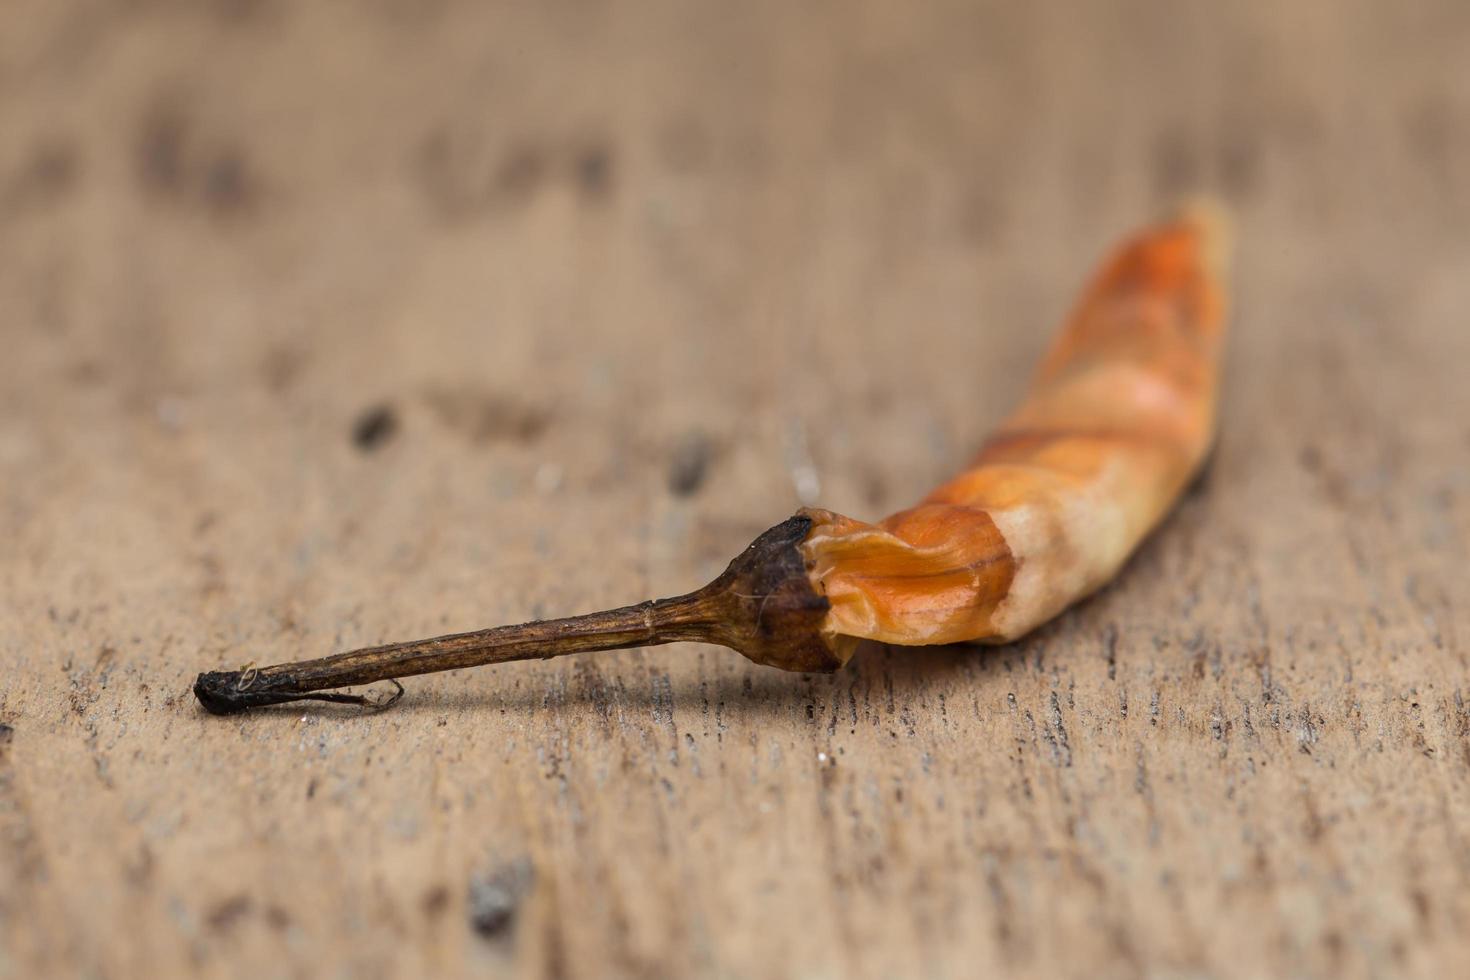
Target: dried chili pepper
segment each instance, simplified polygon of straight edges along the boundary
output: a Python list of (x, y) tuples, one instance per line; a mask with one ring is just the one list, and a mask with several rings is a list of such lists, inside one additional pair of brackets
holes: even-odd
[[(308, 699), (384, 706), (402, 695), (398, 677), (468, 666), (683, 641), (709, 642), (731, 647), (758, 663), (799, 671), (832, 671), (846, 662), (860, 639), (907, 645), (1010, 641), (1019, 637), (1109, 581), (1144, 537), (1158, 524), (1202, 465), (1213, 441), (1224, 318), (1222, 221), (1211, 209), (1197, 207), (1128, 241), (1106, 262), (1045, 359), (1023, 404), (984, 445), (973, 465), (916, 506), (872, 525), (817, 508), (804, 510), (758, 537), (715, 581), (693, 593), (598, 613), (363, 649), (312, 660), (241, 671), (203, 673), (194, 693), (210, 712), (230, 713), (261, 705)], [(385, 701), (325, 689), (392, 680), (397, 692)]]

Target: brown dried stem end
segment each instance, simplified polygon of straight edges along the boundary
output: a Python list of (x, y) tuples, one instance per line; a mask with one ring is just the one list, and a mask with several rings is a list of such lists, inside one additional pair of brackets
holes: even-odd
[(565, 619), (541, 621), (362, 649), (318, 659), (238, 671), (201, 673), (193, 688), (201, 704), (213, 714), (231, 714), (259, 706), (307, 699), (383, 707), (397, 701), (397, 694), (385, 702), (326, 689), (365, 684), (418, 674), (526, 659), (546, 659), (576, 653), (689, 641), (713, 643), (735, 649), (754, 662), (793, 671), (832, 672), (845, 662), (822, 631), (830, 603), (814, 589), (798, 547), (810, 530), (812, 520), (799, 514), (766, 531), (741, 553), (715, 581), (693, 593)]

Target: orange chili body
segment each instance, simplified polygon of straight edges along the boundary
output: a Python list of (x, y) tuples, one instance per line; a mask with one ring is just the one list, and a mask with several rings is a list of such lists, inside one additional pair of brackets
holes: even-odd
[(815, 523), (801, 547), (814, 587), (832, 603), (823, 632), (844, 661), (859, 638), (906, 645), (1015, 640), (1105, 584), (1172, 506), (1209, 454), (1215, 428), (1219, 364), (1224, 329), (1223, 220), (1204, 207), (1150, 229), (1122, 245), (1101, 269), (1043, 362), (1024, 401), (985, 444), (971, 467), (913, 507), (872, 525), (820, 509), (803, 512)]

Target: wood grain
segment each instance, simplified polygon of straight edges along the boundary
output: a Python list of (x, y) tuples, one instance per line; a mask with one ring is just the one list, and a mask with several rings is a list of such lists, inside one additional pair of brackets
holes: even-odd
[[(416, 975), (1049, 976), (1466, 975), (1470, 964), (1470, 726), (1465, 569), (1470, 566), (1470, 276), (1470, 19), (1461, 3), (1003, 4), (372, 3), (15, 1), (0, 32), (0, 870), (0, 976)], [(708, 580), (753, 536), (806, 502), (872, 518), (910, 504), (965, 461), (1016, 398), (1081, 280), (1114, 238), (1184, 193), (1218, 192), (1236, 211), (1240, 244), (1218, 454), (1206, 479), (1110, 588), (1021, 643), (993, 650), (864, 651), (834, 676), (762, 671), (727, 650), (685, 645), (420, 678), (391, 712), (317, 708), (209, 718), (187, 692), (195, 673), (673, 595)]]

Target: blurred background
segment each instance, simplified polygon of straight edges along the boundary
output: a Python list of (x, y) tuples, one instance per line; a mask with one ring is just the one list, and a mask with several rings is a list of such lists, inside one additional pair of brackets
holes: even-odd
[[(1369, 972), (1462, 964), (1466, 885), (1465, 769), (1398, 786), (1412, 766), (1389, 753), (1372, 779), (1345, 785), (1301, 746), (1352, 746), (1365, 709), (1409, 756), (1423, 689), (1442, 765), (1463, 748), (1464, 613), (1450, 601), (1466, 556), (1470, 276), (1470, 6), (1460, 2), (1373, 3), (549, 2), (198, 0), (7, 0), (0, 12), (0, 651), (0, 975), (214, 972), (698, 970), (736, 975), (1012, 971)], [(716, 652), (610, 654), (596, 666), (530, 665), (416, 681), (397, 715), (286, 714), (242, 722), (198, 718), (185, 692), (194, 672), (632, 601), (702, 583), (755, 534), (806, 502), (873, 518), (912, 502), (961, 464), (1010, 405), (1093, 264), (1119, 236), (1199, 192), (1234, 209), (1240, 249), (1220, 455), (1210, 485), (1121, 589), (1037, 641), (955, 673), (884, 652), (830, 683), (763, 674)], [(1233, 794), (1249, 752), (1282, 754), (1259, 796), (1202, 815), (1200, 786), (1149, 784), (1150, 824), (1128, 814), (1153, 753)], [(1326, 858), (1321, 830), (1392, 797), (1434, 819), (1435, 858), (1383, 812)], [(1254, 732), (1274, 703), (1282, 742), (1221, 759), (1211, 726)], [(1086, 654), (1113, 616), (1123, 657)], [(1326, 652), (1270, 673), (1275, 645)], [(1312, 819), (1271, 800), (1319, 791)], [(974, 729), (949, 728), (950, 713), (974, 700)], [(1091, 782), (1069, 768), (1091, 738)], [(836, 758), (818, 775), (781, 759)]]

